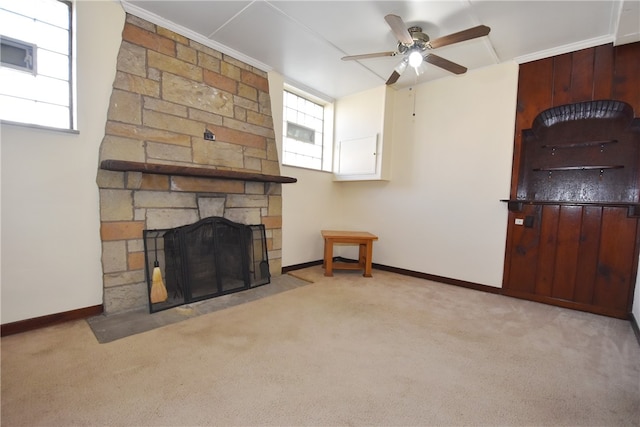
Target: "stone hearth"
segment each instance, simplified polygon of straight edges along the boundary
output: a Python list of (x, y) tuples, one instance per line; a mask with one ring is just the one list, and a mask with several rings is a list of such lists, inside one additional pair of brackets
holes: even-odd
[[(131, 15), (127, 15), (100, 155), (100, 161), (120, 161), (152, 165), (171, 165), (179, 168), (195, 168), (273, 176), (280, 176), (266, 73), (176, 33)], [(275, 276), (281, 274), (281, 229), (282, 217), (281, 182), (210, 176), (187, 176), (177, 173), (159, 173), (142, 170), (108, 170), (100, 168), (97, 174), (100, 197), (102, 255), (105, 314), (110, 314), (143, 308), (148, 304), (144, 261), (143, 230), (171, 228), (193, 223), (207, 217), (219, 216), (241, 224), (265, 224), (270, 272)], [(214, 142), (203, 137), (208, 129), (216, 136)]]

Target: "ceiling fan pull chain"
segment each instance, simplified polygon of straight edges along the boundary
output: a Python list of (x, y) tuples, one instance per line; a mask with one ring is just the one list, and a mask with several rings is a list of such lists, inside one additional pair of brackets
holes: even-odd
[[(414, 90), (413, 95), (413, 111), (412, 116), (415, 117), (416, 115), (416, 93)], [(413, 88), (408, 89), (411, 91), (413, 91)]]

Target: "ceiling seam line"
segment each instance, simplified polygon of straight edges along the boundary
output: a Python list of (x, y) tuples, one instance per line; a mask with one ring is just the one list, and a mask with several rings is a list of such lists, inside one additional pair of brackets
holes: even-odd
[(247, 5), (239, 11), (236, 13), (224, 23), (211, 33), (207, 35), (207, 38), (212, 39), (214, 35), (229, 24), (256, 2), (253, 0)]

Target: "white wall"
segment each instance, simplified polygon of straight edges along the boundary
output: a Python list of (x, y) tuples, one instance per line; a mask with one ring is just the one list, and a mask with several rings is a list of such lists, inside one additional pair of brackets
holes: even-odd
[[(464, 76), (447, 78), (396, 92), (393, 124), (391, 181), (355, 182), (331, 182), (331, 176), (325, 173), (282, 167), (281, 174), (300, 178), (298, 184), (283, 184), (283, 267), (322, 259), (322, 241), (319, 232), (322, 228), (342, 228), (371, 231), (381, 238), (374, 245), (374, 262), (386, 265), (493, 286), (501, 287), (506, 235), (507, 208), (499, 199), (508, 197), (510, 184), (518, 68), (516, 63), (507, 63), (470, 72)], [(277, 100), (282, 83), (270, 72), (270, 90), (278, 144), (281, 144), (281, 101)], [(362, 103), (367, 105), (375, 91), (362, 92)], [(374, 132), (382, 126), (378, 117), (368, 125)], [(356, 257), (347, 246), (341, 249), (340, 255)], [(339, 100), (335, 108), (339, 115)], [(340, 126), (340, 116), (335, 125)]]
[(507, 214), (507, 207), (499, 199), (509, 197), (518, 72), (517, 63), (507, 63), (470, 72), (463, 76), (446, 78), (396, 92), (393, 128), (392, 173), (390, 182), (342, 182), (339, 194), (343, 223), (354, 229), (369, 231), (379, 236), (379, 241), (374, 244), (374, 262), (386, 265), (497, 287), (502, 285)]
[(0, 129), (2, 155), (0, 168), (2, 207), (1, 230), (1, 282), (2, 302), (1, 323), (7, 323), (102, 304), (102, 278), (98, 189), (96, 182), (99, 148), (103, 135), (125, 15), (120, 3), (111, 1), (75, 2), (77, 48), (78, 124), (79, 134), (3, 124)]
[[(285, 237), (283, 257), (283, 266), (322, 259), (321, 224), (330, 223), (336, 227), (370, 231), (381, 238), (374, 245), (373, 261), (377, 263), (492, 286), (501, 286), (507, 223), (507, 207), (498, 200), (509, 197), (518, 70), (516, 63), (507, 63), (470, 72), (464, 76), (447, 78), (396, 92), (395, 97), (392, 150), (392, 174), (390, 182), (333, 182), (311, 178), (317, 173), (305, 171), (305, 178), (296, 184), (283, 186), (283, 233)], [(355, 248), (343, 248), (341, 255), (356, 258)], [(369, 102), (370, 92), (362, 93), (363, 102)], [(282, 173), (295, 176), (295, 172), (284, 168)], [(274, 121), (279, 107), (274, 105)]]
[(298, 182), (294, 184), (283, 184), (283, 247), (282, 266), (289, 266), (318, 260), (323, 258), (323, 242), (319, 231), (323, 229), (340, 229), (340, 209), (332, 174), (328, 173), (285, 166), (281, 168), (281, 174), (298, 178)]

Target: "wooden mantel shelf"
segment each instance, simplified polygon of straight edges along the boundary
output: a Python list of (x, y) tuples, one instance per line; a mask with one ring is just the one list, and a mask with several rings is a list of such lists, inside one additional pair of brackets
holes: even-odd
[(170, 165), (108, 159), (101, 162), (101, 169), (113, 171), (128, 172), (139, 172), (152, 174), (185, 176), (216, 179), (237, 180), (260, 182), (279, 183), (293, 183), (297, 182), (297, 178), (290, 177), (247, 172), (198, 167)]

